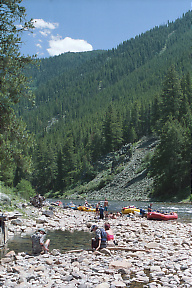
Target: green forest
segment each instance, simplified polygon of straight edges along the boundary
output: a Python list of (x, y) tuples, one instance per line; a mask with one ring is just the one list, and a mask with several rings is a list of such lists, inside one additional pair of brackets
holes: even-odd
[[(191, 167), (192, 151), (191, 147), (192, 115), (192, 11), (188, 12), (175, 21), (154, 28), (147, 32), (120, 43), (118, 47), (108, 51), (102, 50), (79, 53), (66, 53), (58, 56), (42, 59), (21, 56), (19, 52), (20, 33), (28, 29), (33, 29), (31, 22), (25, 22), (25, 9), (18, 4), (13, 9), (12, 4), (6, 4), (1, 13), (3, 28), (0, 32), (2, 41), (0, 63), (0, 145), (1, 149), (0, 160), (0, 181), (5, 185), (16, 189), (30, 196), (37, 192), (44, 195), (61, 197), (70, 189), (88, 182), (94, 178), (98, 172), (94, 164), (102, 157), (111, 151), (115, 151), (125, 144), (137, 142), (141, 137), (153, 134), (160, 139), (159, 144), (148, 166), (148, 174), (155, 179), (152, 196), (158, 199), (166, 199), (173, 196), (181, 195), (185, 198), (190, 196), (191, 190)], [(11, 19), (19, 16), (25, 24), (23, 31), (17, 31)]]

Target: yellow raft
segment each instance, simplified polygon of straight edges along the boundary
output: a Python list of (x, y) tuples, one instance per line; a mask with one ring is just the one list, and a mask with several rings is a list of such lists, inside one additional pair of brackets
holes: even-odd
[(132, 214), (130, 213), (134, 214), (136, 211), (136, 213), (140, 213), (140, 209), (139, 209), (135, 207), (123, 207), (121, 212), (123, 213), (121, 214)]
[(92, 212), (96, 212), (96, 208), (88, 207), (83, 206), (79, 206), (77, 209), (81, 211)]

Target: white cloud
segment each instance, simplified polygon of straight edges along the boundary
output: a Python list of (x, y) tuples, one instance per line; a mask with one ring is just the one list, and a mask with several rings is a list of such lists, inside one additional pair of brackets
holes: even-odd
[(51, 34), (51, 31), (49, 30), (42, 30), (44, 31), (39, 31), (39, 32), (42, 36), (46, 37)]
[(69, 37), (67, 37), (63, 39), (62, 40), (60, 36), (55, 37), (52, 37), (52, 38), (49, 42), (50, 49), (49, 47), (47, 50), (50, 56), (53, 56), (61, 54), (67, 52), (77, 52), (92, 51), (93, 49), (92, 45), (87, 42), (87, 41), (79, 39), (73, 39)]
[(36, 44), (37, 47), (42, 49), (42, 48), (41, 44), (37, 43), (39, 44)]
[(40, 57), (45, 55), (43, 54), (45, 53), (41, 52), (42, 53), (38, 52), (36, 54)]
[(50, 30), (56, 29), (59, 25), (60, 24), (56, 23), (47, 22), (42, 19), (33, 19), (33, 24), (35, 28), (40, 29), (52, 29)]

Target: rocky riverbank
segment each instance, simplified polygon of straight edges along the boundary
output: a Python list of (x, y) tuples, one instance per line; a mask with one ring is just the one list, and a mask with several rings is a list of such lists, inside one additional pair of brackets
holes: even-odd
[[(131, 219), (125, 215), (116, 219), (110, 219), (109, 221), (119, 245), (111, 248), (115, 250), (105, 249), (98, 253), (90, 251), (70, 251), (62, 254), (57, 250), (53, 250), (48, 254), (37, 256), (26, 255), (25, 251), (17, 254), (13, 251), (8, 252), (1, 260), (0, 273), (0, 287), (48, 287), (57, 288), (61, 287), (98, 288), (132, 287), (148, 287), (152, 288), (159, 287), (192, 287), (192, 223), (181, 223), (177, 221), (162, 222), (150, 221), (145, 218), (136, 217)], [(38, 209), (31, 206), (25, 206), (23, 216), (16, 213), (8, 214), (9, 219), (8, 222), (9, 238), (16, 233), (31, 233), (43, 226), (47, 230), (66, 229), (72, 231), (76, 230), (90, 231), (90, 227), (95, 221), (95, 213), (70, 210), (57, 207), (52, 214), (47, 208)], [(98, 224), (101, 228), (105, 222), (99, 219)], [(90, 242), (93, 235), (90, 232)]]

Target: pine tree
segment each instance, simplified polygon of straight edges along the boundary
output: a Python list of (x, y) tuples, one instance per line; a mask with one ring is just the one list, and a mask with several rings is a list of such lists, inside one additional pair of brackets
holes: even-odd
[(76, 158), (73, 144), (73, 140), (72, 135), (68, 135), (64, 142), (64, 144), (62, 150), (62, 171), (63, 175), (62, 176), (63, 186), (64, 188), (69, 187), (72, 183), (73, 185), (76, 175)]
[(163, 90), (161, 96), (162, 101), (161, 112), (161, 124), (163, 125), (169, 118), (178, 119), (179, 113), (179, 109), (181, 101), (181, 97), (182, 95), (180, 83), (176, 72), (174, 68), (172, 67), (168, 72), (163, 86)]
[(104, 144), (104, 152), (107, 153), (111, 151), (112, 151), (113, 147), (112, 138), (113, 140), (112, 130), (113, 114), (113, 110), (111, 105), (110, 105), (106, 113), (105, 118), (103, 124), (103, 128)]
[(189, 105), (192, 110), (192, 86), (191, 77), (189, 73), (187, 73), (186, 76), (183, 77), (181, 81), (181, 86), (183, 94), (187, 99), (187, 103), (188, 101), (187, 105)]
[(110, 105), (105, 115), (105, 118), (103, 123), (103, 127), (104, 145), (104, 152), (106, 153), (116, 150), (114, 149), (119, 149), (123, 142), (123, 139), (122, 135), (123, 133), (121, 120), (119, 114), (118, 115), (112, 106), (113, 105)]
[(35, 167), (33, 175), (33, 184), (40, 193), (43, 194), (47, 193), (49, 191), (55, 191), (56, 189), (57, 165), (56, 167), (56, 154), (53, 148), (54, 147), (49, 146), (49, 144), (45, 142), (36, 147), (35, 163)]
[[(23, 72), (25, 67), (32, 62), (32, 57), (25, 57), (20, 55), (20, 48), (21, 40), (20, 36), (23, 32), (33, 28), (31, 21), (26, 21), (25, 7), (20, 6), (21, 0), (13, 0), (11, 1), (0, 1), (0, 19), (1, 23), (0, 36), (0, 112), (0, 147), (1, 151), (0, 160), (0, 174), (1, 180), (5, 181), (8, 185), (13, 185), (13, 178), (17, 167), (24, 169), (24, 165), (30, 168), (30, 157), (26, 157), (26, 147), (29, 147), (32, 142), (27, 134), (25, 125), (15, 117), (14, 106), (23, 98), (26, 97), (31, 98), (32, 94), (28, 93), (27, 79)], [(6, 170), (10, 175), (11, 178), (7, 179), (5, 178)], [(17, 23), (20, 23), (20, 27), (18, 27)], [(29, 163), (26, 165), (26, 160)], [(7, 171), (12, 171), (11, 174)]]
[(163, 199), (167, 198), (176, 197), (180, 194), (181, 199), (182, 198), (189, 196), (190, 184), (190, 164), (191, 144), (190, 134), (188, 129), (183, 127), (177, 120), (171, 120), (166, 122), (162, 130), (160, 138), (160, 143), (157, 148), (151, 162), (150, 172), (150, 176), (154, 177), (154, 195), (158, 198)]

